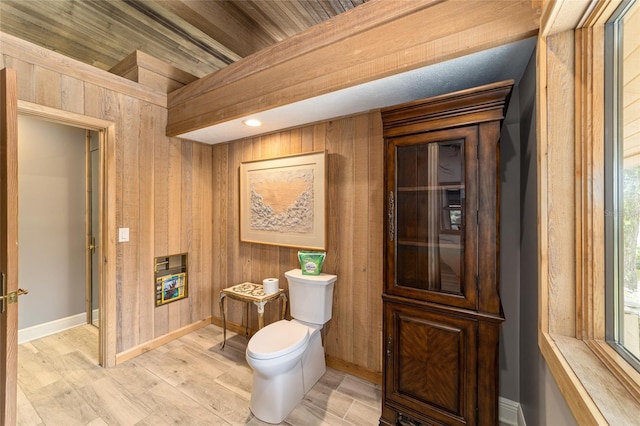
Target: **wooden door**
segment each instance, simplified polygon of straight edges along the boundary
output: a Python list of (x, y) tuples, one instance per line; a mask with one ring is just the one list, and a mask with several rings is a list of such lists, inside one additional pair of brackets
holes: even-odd
[(385, 316), (386, 356), (384, 396), (386, 404), (395, 408), (395, 415), (387, 413), (389, 424), (395, 424), (400, 420), (411, 424), (416, 421), (429, 424), (470, 425), (476, 424), (476, 413), (477, 353), (476, 349), (478, 324), (475, 319), (402, 303), (384, 301)]
[[(17, 179), (17, 93), (16, 72), (10, 69), (1, 69), (0, 74), (0, 270), (3, 276), (4, 295), (11, 293), (17, 294), (18, 286), (18, 258), (17, 236), (18, 221), (17, 194), (18, 190)], [(4, 309), (0, 315), (0, 424), (10, 426), (16, 424), (17, 376), (17, 341), (18, 303), (9, 303), (5, 300)]]

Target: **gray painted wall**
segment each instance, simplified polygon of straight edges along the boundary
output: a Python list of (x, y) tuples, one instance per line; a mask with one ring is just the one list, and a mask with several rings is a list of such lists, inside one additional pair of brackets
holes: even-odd
[(520, 164), (520, 119), (519, 96), (520, 89), (517, 85), (512, 92), (506, 116), (502, 126), (500, 145), (500, 265), (500, 292), (505, 319), (501, 329), (500, 342), (499, 395), (513, 401), (519, 401), (519, 365), (520, 279), (520, 184), (521, 177)]
[(33, 326), (85, 312), (85, 140), (85, 130), (20, 115), (18, 119), (18, 156), (19, 206), (18, 210), (19, 230), (19, 282), (21, 287), (29, 290), (29, 295), (20, 298), (19, 329)]

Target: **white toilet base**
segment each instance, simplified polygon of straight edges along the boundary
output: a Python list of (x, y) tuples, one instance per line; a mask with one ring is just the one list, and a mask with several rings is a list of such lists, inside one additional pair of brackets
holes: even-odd
[(294, 367), (280, 374), (269, 376), (262, 375), (254, 368), (250, 408), (255, 417), (264, 422), (275, 424), (281, 423), (302, 400), (305, 395), (326, 371), (324, 352), (319, 331), (312, 336), (307, 348), (303, 354), (300, 361), (296, 363)]
[(326, 372), (326, 368), (324, 348), (322, 346), (322, 341), (319, 331), (311, 337), (309, 344), (309, 349), (303, 354), (302, 363), (302, 368), (304, 388), (303, 396), (307, 393)]
[(254, 371), (250, 405), (251, 412), (259, 419), (264, 422), (275, 424), (281, 423), (302, 399), (304, 395), (303, 388), (303, 378), (302, 373), (301, 360), (293, 368), (281, 374), (274, 376), (266, 377)]

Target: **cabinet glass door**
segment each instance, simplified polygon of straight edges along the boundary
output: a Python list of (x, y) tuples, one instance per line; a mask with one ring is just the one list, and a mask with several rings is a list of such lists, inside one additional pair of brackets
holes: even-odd
[(475, 266), (475, 260), (469, 265), (470, 256), (465, 256), (467, 242), (472, 242), (467, 237), (469, 223), (468, 212), (473, 211), (473, 221), (475, 226), (475, 208), (469, 209), (468, 172), (475, 173), (476, 167), (468, 167), (469, 149), (476, 152), (476, 143), (469, 144), (469, 138), (474, 139), (475, 132), (464, 132), (451, 139), (450, 131), (445, 139), (435, 131), (434, 134), (393, 139), (389, 141), (390, 166), (396, 186), (389, 188), (389, 221), (388, 226), (390, 245), (395, 255), (394, 276), (393, 281), (397, 287), (460, 298), (460, 307), (469, 305), (464, 300), (475, 295), (475, 269), (472, 275), (473, 281), (469, 281), (467, 268)]

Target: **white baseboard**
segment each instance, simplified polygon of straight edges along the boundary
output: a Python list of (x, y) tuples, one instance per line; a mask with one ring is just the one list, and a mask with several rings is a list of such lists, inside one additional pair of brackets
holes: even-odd
[(86, 313), (79, 314), (38, 325), (18, 330), (18, 344), (24, 343), (69, 329), (77, 326), (87, 324), (87, 317)]
[(526, 423), (524, 415), (522, 409), (522, 408), (519, 404), (518, 411), (518, 426), (526, 426)]
[(500, 424), (504, 425), (513, 426), (527, 426), (519, 403), (513, 401), (499, 396), (499, 420)]

